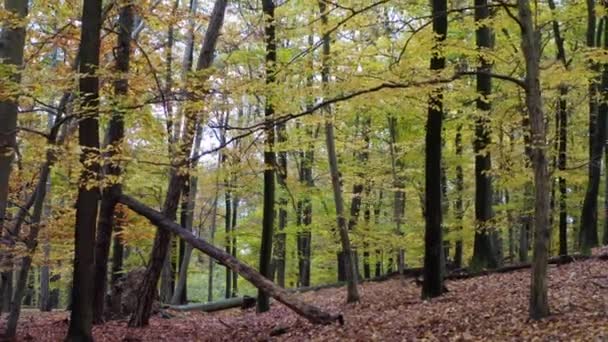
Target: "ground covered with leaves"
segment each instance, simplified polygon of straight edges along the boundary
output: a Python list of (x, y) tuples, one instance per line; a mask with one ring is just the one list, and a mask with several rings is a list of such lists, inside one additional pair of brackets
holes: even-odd
[[(341, 312), (345, 320), (345, 325), (314, 326), (279, 303), (274, 303), (270, 312), (258, 316), (253, 309), (243, 311), (236, 309), (213, 314), (173, 312), (174, 318), (153, 317), (149, 327), (138, 329), (128, 329), (125, 321), (114, 321), (94, 328), (95, 339), (99, 341), (205, 341), (209, 340), (246, 341), (273, 340), (297, 341), (304, 340), (326, 341), (330, 340), (395, 341), (423, 339), (447, 341), (458, 340), (545, 340), (550, 341), (569, 340), (601, 341), (608, 340), (608, 262), (597, 259), (550, 267), (549, 289), (552, 317), (538, 322), (528, 321), (527, 316), (529, 270), (483, 276), (462, 280), (447, 282), (449, 292), (442, 297), (428, 301), (420, 300), (420, 288), (410, 279), (395, 279), (374, 283), (364, 283), (360, 288), (362, 299), (358, 304), (344, 304), (345, 291), (342, 287), (299, 294), (306, 300), (334, 313)], [(68, 326), (67, 312), (58, 312), (43, 314), (31, 311), (24, 314), (19, 327), (19, 340), (62, 341)], [(0, 329), (5, 324), (2, 319)]]

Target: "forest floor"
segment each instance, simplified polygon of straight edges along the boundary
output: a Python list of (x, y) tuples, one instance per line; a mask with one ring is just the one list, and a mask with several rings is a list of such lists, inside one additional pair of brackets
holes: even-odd
[[(462, 280), (446, 282), (449, 292), (442, 297), (428, 301), (420, 300), (420, 288), (410, 279), (393, 279), (382, 282), (368, 282), (360, 286), (361, 302), (357, 304), (345, 304), (345, 288), (334, 288), (299, 294), (302, 298), (333, 313), (343, 313), (345, 321), (344, 326), (334, 325), (322, 326), (312, 325), (279, 303), (274, 303), (270, 311), (259, 315), (252, 309), (245, 310), (235, 309), (212, 314), (196, 312), (172, 312), (176, 316), (167, 320), (157, 316), (152, 319), (149, 327), (138, 329), (128, 329), (125, 321), (113, 321), (94, 328), (95, 341), (263, 341), (267, 340), (288, 341), (334, 341), (338, 340), (379, 341), (427, 340), (432, 341), (503, 341), (507, 340), (576, 341), (608, 341), (608, 261), (593, 259), (560, 266), (550, 266), (549, 292), (552, 315), (548, 318), (537, 322), (528, 320), (527, 309), (530, 277), (529, 269), (501, 274), (494, 274)], [(20, 323), (19, 341), (62, 341), (68, 328), (67, 314), (64, 310), (44, 314), (34, 311), (26, 311)], [(4, 320), (0, 320), (0, 329), (4, 329)]]

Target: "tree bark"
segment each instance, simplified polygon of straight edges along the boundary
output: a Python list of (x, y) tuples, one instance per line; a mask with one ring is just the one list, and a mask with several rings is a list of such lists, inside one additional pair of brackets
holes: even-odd
[[(274, 228), (275, 186), (275, 156), (274, 145), (275, 137), (274, 126), (272, 122), (274, 115), (273, 99), (271, 95), (266, 95), (265, 109), (266, 125), (265, 130), (266, 136), (264, 158), (264, 189), (263, 220), (262, 237), (260, 251), (259, 268), (262, 275), (268, 279), (272, 279), (272, 269), (271, 264), (273, 232)], [(276, 52), (275, 23), (274, 13), (275, 9), (274, 0), (263, 0), (262, 2), (265, 19), (265, 33), (266, 55), (265, 59), (266, 67), (266, 84), (270, 86), (275, 83), (275, 74), (277, 57)], [(265, 293), (262, 289), (259, 289), (257, 307), (257, 312), (265, 312), (269, 310), (269, 294)]]
[(97, 223), (99, 193), (98, 178), (100, 168), (97, 162), (90, 162), (99, 156), (99, 126), (98, 122), (99, 88), (99, 81), (96, 75), (99, 64), (100, 42), (100, 33), (102, 21), (102, 0), (84, 0), (82, 19), (82, 26), (80, 44), (80, 62), (79, 71), (81, 76), (79, 80), (79, 88), (81, 99), (81, 118), (79, 122), (79, 144), (82, 150), (80, 160), (83, 166), (78, 192), (76, 208), (74, 270), (72, 289), (72, 308), (66, 341), (92, 341), (92, 333), (94, 282), (94, 262), (95, 234)]
[(337, 321), (342, 321), (342, 316), (329, 314), (311, 305), (304, 303), (284, 289), (276, 285), (271, 281), (251, 267), (239, 261), (231, 255), (212, 245), (202, 239), (198, 238), (191, 233), (185, 230), (161, 213), (139, 202), (133, 198), (123, 194), (119, 199), (120, 202), (126, 205), (135, 212), (145, 217), (160, 229), (166, 230), (178, 235), (195, 248), (208, 255), (240, 275), (259, 289), (268, 294), (298, 314), (306, 318), (313, 323), (318, 324), (328, 324)]
[[(559, 94), (558, 107), (556, 115), (556, 119), (558, 130), (557, 134), (558, 136), (557, 140), (558, 150), (557, 167), (560, 172), (565, 172), (567, 164), (567, 146), (568, 124), (568, 109), (567, 105), (568, 85), (562, 83), (559, 88)], [(568, 245), (567, 230), (568, 226), (567, 217), (567, 184), (564, 175), (558, 177), (558, 184), (560, 196), (559, 201), (559, 253), (562, 257), (568, 255)], [(565, 70), (569, 69), (564, 46), (564, 39), (561, 34), (559, 23), (555, 18), (552, 23), (554, 38), (557, 50), (556, 58), (561, 62)], [(554, 0), (549, 0), (548, 3), (551, 10), (555, 12), (556, 8)], [(606, 205), (605, 212), (608, 208)]]
[[(440, 296), (444, 291), (442, 266), (443, 260), (442, 206), (441, 178), (442, 142), (441, 133), (442, 135), (443, 104), (441, 92), (436, 91), (430, 95), (426, 130), (425, 165), (425, 204), (424, 208), (425, 218), (425, 242), (424, 265), (424, 277), (422, 289), (422, 298), (430, 298)], [(442, 70), (445, 66), (445, 59), (440, 52), (439, 47), (445, 39), (447, 34), (447, 0), (432, 0), (433, 31), (435, 35), (435, 45), (429, 68), (434, 71)]]
[[(116, 202), (116, 197), (121, 191), (120, 177), (122, 172), (121, 167), (117, 162), (113, 162), (112, 158), (120, 154), (122, 149), (121, 145), (124, 138), (124, 113), (119, 109), (113, 112), (106, 135), (106, 145), (108, 162), (104, 166), (104, 175), (106, 179), (110, 178), (109, 182), (103, 190), (100, 206), (100, 210), (95, 249), (95, 272), (94, 279), (95, 289), (93, 303), (93, 324), (100, 324), (104, 322), (106, 310), (106, 298), (108, 279), (108, 261), (113, 227)], [(119, 30), (116, 51), (115, 67), (119, 76), (114, 82), (114, 94), (116, 98), (118, 108), (120, 108), (120, 103), (128, 94), (129, 81), (126, 77), (129, 71), (131, 34), (133, 29), (134, 13), (133, 5), (129, 4), (121, 8), (118, 23)]]
[[(454, 266), (457, 268), (461, 268), (463, 264), (463, 247), (462, 232), (463, 228), (464, 206), (463, 196), (464, 190), (464, 177), (462, 165), (459, 161), (456, 167), (456, 199), (455, 204), (456, 228), (457, 236), (455, 245), (454, 260)], [(455, 140), (456, 154), (459, 160), (461, 160), (463, 152), (461, 126), (459, 124)]]
[[(8, 98), (0, 101), (0, 149), (0, 237), (11, 238), (7, 227), (5, 218), (8, 200), (11, 166), (15, 155), (17, 126), (18, 98)], [(26, 23), (18, 24), (7, 19), (0, 35), (0, 61), (5, 65), (16, 69), (10, 73), (9, 83), (18, 85), (21, 80), (21, 73), (17, 71), (22, 69), (26, 30)], [(8, 312), (12, 293), (12, 273), (9, 271), (0, 273), (0, 298), (0, 312)], [(4, 0), (4, 9), (8, 12), (14, 14), (16, 20), (25, 19), (28, 13), (28, 2), (21, 0)], [(0, 254), (0, 267), (4, 266), (3, 258)]]
[[(192, 249), (191, 245), (186, 245), (184, 240), (180, 238), (180, 264), (177, 281), (171, 302), (174, 305), (187, 303), (187, 292), (186, 294), (187, 285), (188, 267), (191, 259)], [(198, 188), (198, 177), (191, 175), (189, 182), (184, 186), (182, 199), (181, 226), (188, 231), (192, 231), (193, 227), (196, 199)], [(199, 153), (201, 146), (203, 129), (200, 122), (197, 127), (197, 131), (194, 146), (193, 155)]]
[(498, 267), (501, 261), (496, 258), (497, 248), (494, 244), (496, 232), (494, 227), (490, 227), (493, 216), (492, 199), (493, 194), (492, 179), (490, 175), (491, 169), (491, 156), (487, 148), (491, 142), (490, 131), (490, 121), (489, 116), (491, 108), (490, 98), (492, 91), (492, 80), (489, 74), (492, 69), (491, 63), (483, 55), (493, 48), (492, 39), (492, 31), (486, 22), (490, 16), (490, 13), (487, 0), (475, 0), (475, 20), (478, 25), (476, 31), (476, 45), (480, 54), (476, 86), (478, 94), (476, 105), (478, 111), (475, 126), (475, 138), (474, 142), (475, 158), (475, 215), (476, 225), (472, 263), (473, 267), (480, 269)]
[[(607, 117), (606, 106), (598, 105), (598, 100), (599, 83), (595, 75), (590, 81), (590, 100), (589, 109), (590, 115), (589, 130), (590, 134), (589, 149), (590, 152), (588, 174), (588, 182), (581, 215), (581, 223), (579, 233), (580, 248), (583, 253), (589, 254), (592, 247), (596, 247), (598, 243), (597, 228), (597, 205), (600, 183), (602, 154), (606, 138), (606, 125)], [(600, 45), (599, 41), (601, 37), (601, 26), (608, 26), (599, 24), (600, 28), (596, 35), (596, 24), (595, 1), (587, 0), (588, 12), (587, 45), (592, 48)], [(597, 64), (592, 62), (591, 66), (592, 70), (598, 70)], [(602, 76), (602, 83), (604, 83), (604, 77)]]
[(535, 197), (534, 226), (534, 239), (529, 314), (532, 319), (540, 319), (550, 314), (547, 291), (547, 265), (549, 253), (550, 234), (551, 230), (549, 226), (549, 207), (550, 197), (548, 163), (545, 150), (547, 146), (545, 117), (543, 112), (540, 81), (540, 32), (534, 27), (529, 0), (518, 0), (518, 15), (521, 27), (521, 46), (525, 60), (526, 67), (525, 84), (526, 95), (525, 99), (529, 118), (532, 143), (530, 152), (534, 173)]
[(287, 209), (288, 201), (286, 193), (287, 191), (287, 165), (288, 161), (287, 156), (287, 152), (284, 145), (287, 140), (287, 136), (285, 124), (277, 125), (277, 141), (280, 146), (280, 151), (278, 152), (277, 169), (277, 179), (282, 190), (279, 197), (278, 228), (278, 232), (276, 236), (274, 256), (274, 266), (276, 273), (276, 280), (280, 287), (285, 287), (286, 250), (286, 235), (284, 231), (287, 225)]
[[(153, 252), (142, 283), (140, 287), (140, 293), (136, 310), (131, 317), (129, 323), (129, 327), (140, 327), (148, 324), (155, 293), (163, 263), (167, 257), (171, 234), (164, 230), (157, 230), (153, 246)], [(213, 61), (215, 48), (221, 27), (223, 23), (227, 0), (216, 0), (204, 40), (197, 65), (197, 70), (203, 70), (209, 68)], [(185, 181), (185, 176), (178, 174), (176, 170), (172, 170), (166, 197), (163, 207), (163, 214), (170, 220), (175, 220), (181, 190)], [(178, 165), (183, 164), (190, 154), (192, 143), (195, 122), (190, 122), (185, 125), (187, 129), (182, 142), (181, 156), (176, 158)], [(187, 114), (188, 121), (195, 121), (190, 119)]]
[[(325, 132), (332, 186), (336, 210), (337, 225), (341, 243), (342, 251), (345, 255), (344, 259), (344, 270), (346, 271), (347, 291), (347, 303), (358, 302), (360, 297), (357, 288), (358, 274), (350, 241), (344, 206), (344, 201), (342, 196), (341, 181), (336, 152), (333, 119), (331, 116), (331, 108), (327, 106), (324, 108), (325, 114)], [(322, 81), (324, 88), (328, 87), (330, 72), (329, 60), (330, 54), (330, 38), (329, 33), (323, 32), (322, 73)], [(327, 25), (328, 21), (325, 1), (319, 1), (319, 5), (323, 29), (327, 31)]]

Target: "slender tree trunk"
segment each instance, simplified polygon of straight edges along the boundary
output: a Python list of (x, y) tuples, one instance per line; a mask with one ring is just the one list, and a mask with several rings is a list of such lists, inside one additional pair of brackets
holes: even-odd
[(110, 310), (112, 314), (119, 316), (122, 315), (122, 288), (118, 283), (124, 278), (123, 273), (123, 261), (125, 257), (124, 241), (122, 237), (123, 227), (125, 223), (126, 216), (124, 206), (119, 209), (115, 209), (113, 221), (114, 235), (112, 247), (112, 264), (110, 281), (111, 295), (110, 297), (111, 301), (111, 306)]
[[(213, 208), (211, 216), (210, 239), (210, 243), (213, 244), (214, 240), (217, 222), (218, 197), (219, 195), (219, 180), (217, 178), (215, 188), (215, 196), (213, 204)], [(215, 261), (211, 258), (209, 258), (208, 269), (208, 288), (207, 301), (211, 302), (213, 299), (214, 273), (214, 267)], [(221, 164), (221, 153), (218, 157), (218, 170)]]
[(275, 255), (274, 267), (276, 271), (276, 280), (279, 286), (285, 287), (286, 250), (286, 235), (284, 231), (287, 225), (287, 210), (288, 200), (286, 196), (287, 169), (287, 154), (284, 145), (287, 140), (286, 129), (285, 124), (281, 124), (277, 126), (277, 141), (281, 150), (278, 152), (277, 175), (278, 182), (282, 189), (279, 199), (278, 228), (278, 232), (276, 236), (274, 256)]
[[(0, 235), (9, 239), (12, 238), (6, 226), (6, 212), (8, 200), (11, 167), (15, 154), (18, 105), (18, 98), (7, 98), (0, 101), (0, 149)], [(17, 70), (22, 69), (26, 30), (26, 22), (20, 23), (5, 19), (5, 24), (0, 34), (0, 62), (7, 66), (16, 68), (15, 72), (10, 72), (10, 83), (19, 84), (21, 80), (21, 73)], [(12, 293), (12, 271), (0, 272), (0, 295), (2, 299), (0, 303), (0, 312), (8, 312)], [(27, 15), (29, 2), (21, 0), (4, 0), (4, 9), (9, 13), (14, 14), (17, 20), (24, 19)], [(0, 267), (8, 267), (10, 262), (9, 258), (4, 262), (4, 257), (0, 254)]]
[[(119, 180), (110, 181), (103, 190), (95, 248), (95, 273), (94, 278), (95, 290), (93, 304), (93, 324), (100, 324), (104, 322), (108, 273), (108, 260), (113, 227), (116, 202), (116, 197), (121, 191), (121, 185)], [(119, 31), (116, 52), (116, 70), (121, 76), (114, 81), (114, 94), (119, 102), (128, 95), (128, 79), (124, 77), (129, 72), (130, 52), (130, 46), (134, 14), (133, 5), (129, 4), (121, 8), (119, 18)], [(110, 160), (121, 153), (121, 147), (124, 137), (124, 113), (119, 109), (112, 114), (106, 137), (107, 158)], [(116, 162), (109, 161), (104, 167), (104, 174), (113, 178), (120, 178), (122, 171), (120, 165)]]
[[(556, 115), (556, 120), (558, 124), (557, 140), (558, 150), (557, 167), (560, 172), (565, 172), (567, 164), (567, 146), (568, 124), (568, 109), (567, 105), (568, 87), (566, 84), (561, 84), (559, 90), (560, 96), (558, 100), (558, 109)], [(559, 254), (563, 256), (568, 255), (568, 245), (567, 230), (568, 226), (567, 217), (567, 186), (565, 176), (558, 176), (558, 184), (560, 196), (559, 201)], [(564, 45), (564, 40), (561, 35), (559, 23), (555, 18), (552, 22), (554, 39), (556, 44), (557, 52), (556, 58), (561, 61), (565, 69), (568, 70), (568, 65)], [(551, 10), (555, 12), (556, 8), (554, 0), (549, 0), (548, 4)]]
[(548, 163), (545, 153), (545, 149), (547, 145), (546, 136), (546, 125), (543, 111), (540, 82), (540, 32), (534, 27), (529, 0), (518, 0), (518, 14), (521, 27), (521, 46), (526, 63), (525, 85), (526, 89), (526, 104), (528, 112), (532, 142), (531, 149), (531, 156), (534, 172), (535, 198), (534, 229), (534, 243), (529, 314), (532, 319), (539, 319), (549, 315), (549, 307), (547, 291), (547, 265), (549, 253), (550, 234), (551, 230), (549, 226), (549, 207), (550, 197)]
[[(171, 304), (175, 305), (187, 303), (187, 284), (188, 268), (191, 258), (192, 248), (190, 245), (186, 245), (184, 240), (180, 238), (180, 243), (179, 247), (180, 253), (178, 279), (176, 283), (175, 290), (171, 299)], [(193, 227), (195, 206), (198, 187), (198, 178), (192, 175), (186, 185), (185, 183), (182, 193), (182, 206), (180, 216), (181, 226), (187, 230), (192, 231)], [(194, 144), (193, 156), (199, 153), (201, 146), (203, 129), (200, 123), (197, 126)]]
[[(333, 117), (331, 117), (331, 108), (325, 106), (325, 132), (331, 178), (335, 204), (336, 209), (337, 223), (343, 253), (345, 254), (344, 263), (344, 268), (346, 272), (347, 290), (347, 303), (359, 302), (359, 295), (357, 287), (357, 279), (358, 273), (351, 247), (342, 194), (340, 175), (336, 152), (333, 122)], [(325, 32), (323, 34), (322, 80), (324, 88), (328, 87), (330, 72), (330, 68), (328, 61), (330, 54), (330, 38), (329, 33)], [(319, 1), (319, 5), (323, 27), (326, 31), (328, 21), (325, 1)]]
[[(259, 268), (262, 275), (268, 279), (272, 279), (272, 269), (271, 265), (273, 232), (274, 228), (275, 186), (275, 156), (274, 145), (275, 137), (274, 126), (272, 122), (274, 115), (273, 97), (267, 94), (265, 108), (266, 126), (265, 130), (266, 134), (266, 149), (264, 153), (264, 188), (263, 221), (262, 238), (260, 252)], [(275, 81), (275, 74), (277, 57), (276, 52), (275, 23), (274, 13), (275, 9), (274, 0), (263, 0), (262, 2), (265, 19), (266, 69), (266, 85), (273, 85)], [(258, 294), (257, 309), (258, 312), (265, 312), (269, 310), (269, 295), (259, 288)]]
[[(310, 226), (312, 223), (312, 203), (310, 198), (310, 194), (306, 192), (303, 199), (298, 202), (297, 208), (298, 212), (297, 219), (298, 230), (297, 237), (298, 273), (298, 287), (310, 286), (311, 254), (311, 242), (312, 236)], [(299, 180), (308, 190), (314, 187), (314, 181), (312, 173), (312, 169), (314, 160), (314, 135), (311, 129), (306, 128), (306, 137), (311, 140), (306, 144), (306, 148), (300, 152), (300, 161)], [(311, 74), (307, 79), (307, 86), (312, 88), (313, 84), (313, 77)], [(312, 36), (309, 36), (309, 46), (313, 45)], [(312, 66), (312, 57), (309, 65)], [(312, 108), (309, 103), (308, 109)]]
[[(454, 262), (456, 268), (461, 268), (463, 265), (463, 247), (462, 232), (463, 228), (464, 206), (463, 198), (464, 188), (464, 177), (462, 164), (458, 163), (456, 167), (456, 199), (455, 204), (456, 228), (457, 236), (455, 245)], [(455, 140), (456, 154), (459, 160), (461, 160), (463, 152), (461, 126), (459, 124)]]
[[(165, 98), (164, 102), (167, 120), (168, 150), (171, 157), (183, 151), (176, 151), (176, 146), (180, 138), (180, 134), (183, 133), (181, 142), (185, 144), (188, 139), (187, 134), (194, 132), (188, 129), (188, 121), (189, 117), (184, 117), (184, 113), (180, 111), (180, 116), (175, 120), (173, 109), (173, 102)], [(173, 236), (167, 237), (168, 243), (160, 273), (160, 302), (168, 303), (172, 297), (174, 285), (173, 252), (176, 248), (176, 242)], [(170, 21), (167, 31), (167, 42), (164, 49), (165, 55), (165, 77), (164, 92), (167, 94), (172, 94), (174, 85), (173, 78), (174, 69), (173, 68), (173, 49), (175, 41), (175, 30), (173, 21)], [(181, 0), (174, 0), (170, 17), (175, 18)], [(178, 202), (182, 191), (181, 187), (176, 193), (177, 198)], [(187, 182), (187, 177), (184, 177), (183, 183)], [(179, 125), (183, 122), (183, 126)], [(184, 159), (186, 155), (184, 152)], [(170, 178), (172, 174), (170, 171)]]
[[(52, 308), (50, 304), (50, 251), (51, 253), (50, 238), (48, 229), (45, 229), (45, 233), (42, 250), (43, 250), (43, 264), (40, 269), (40, 292), (39, 307), (41, 312), (49, 312)], [(47, 197), (43, 212), (43, 217), (47, 220), (50, 216), (50, 202)], [(48, 195), (51, 189), (51, 183), (47, 176), (45, 191)], [(52, 128), (50, 124), (48, 129)], [(49, 123), (51, 122), (49, 117)]]
[(96, 75), (99, 64), (101, 19), (102, 0), (84, 0), (80, 46), (80, 71), (79, 89), (81, 96), (81, 118), (79, 122), (79, 144), (82, 150), (81, 155), (81, 162), (84, 168), (81, 175), (76, 206), (74, 269), (72, 288), (72, 308), (66, 341), (92, 341), (92, 334), (94, 283), (93, 277), (95, 270), (94, 260), (95, 236), (97, 222), (99, 191), (97, 184), (100, 168), (98, 162), (90, 162), (99, 155), (99, 126), (98, 122), (99, 88), (99, 81)]
[[(167, 230), (158, 230), (154, 241), (152, 255), (143, 280), (140, 286), (140, 293), (136, 310), (131, 317), (129, 323), (129, 327), (139, 327), (147, 325), (149, 320), (158, 282), (163, 264), (167, 257), (171, 234)], [(212, 63), (216, 44), (223, 21), (227, 0), (216, 0), (211, 16), (197, 65), (197, 71), (208, 69)], [(185, 181), (185, 176), (177, 174), (176, 170), (172, 170), (168, 187), (167, 194), (163, 208), (163, 214), (170, 220), (175, 220), (181, 190)], [(194, 136), (195, 120), (188, 118), (193, 113), (188, 113), (187, 118), (191, 122), (186, 124), (187, 129), (182, 142), (181, 155), (176, 157), (176, 163), (183, 164), (189, 155)]]
[(27, 292), (28, 280), (32, 263), (33, 254), (37, 246), (41, 220), (47, 188), (47, 180), (49, 179), (50, 169), (55, 160), (53, 149), (49, 149), (47, 153), (47, 160), (41, 168), (40, 177), (35, 192), (32, 196), (36, 198), (29, 232), (26, 241), (27, 255), (22, 258), (20, 270), (18, 274), (17, 281), (14, 294), (12, 294), (12, 298), (5, 337), (14, 339), (21, 310), (21, 304), (23, 299)]
[[(404, 181), (400, 173), (403, 167), (403, 163), (397, 154), (398, 154), (399, 150), (397, 146), (398, 140), (397, 118), (393, 116), (389, 116), (389, 121), (390, 141), (391, 167), (393, 179), (393, 183), (395, 190), (393, 204), (393, 219), (395, 223), (395, 230), (396, 234), (402, 236), (404, 233), (401, 227), (403, 223), (403, 217), (405, 213), (405, 200)], [(398, 253), (398, 269), (400, 274), (402, 274), (405, 266), (405, 252), (403, 248), (399, 248)]]
[[(588, 174), (588, 183), (581, 215), (581, 223), (579, 233), (580, 245), (582, 252), (588, 254), (592, 247), (598, 246), (597, 211), (597, 202), (598, 198), (601, 172), (601, 161), (606, 138), (606, 127), (607, 115), (606, 106), (598, 105), (598, 100), (599, 83), (597, 77), (593, 77), (590, 84), (590, 122), (589, 126), (590, 136), (590, 141), (589, 146), (590, 154)], [(587, 42), (589, 47), (600, 46), (599, 42), (601, 37), (601, 27), (606, 25), (601, 25), (596, 37), (595, 28), (596, 24), (595, 9), (595, 1), (587, 0), (588, 14)], [(593, 64), (591, 69), (598, 70), (597, 65)], [(602, 76), (602, 83), (604, 83), (604, 76)]]
[[(441, 135), (442, 131), (443, 105), (442, 95), (440, 91), (436, 91), (430, 96), (426, 129), (425, 166), (425, 204), (424, 208), (425, 216), (425, 245), (422, 298), (430, 298), (439, 296), (444, 292), (442, 266), (443, 262), (442, 205), (441, 180), (442, 140)], [(447, 34), (447, 0), (432, 0), (433, 30), (436, 42), (430, 64), (431, 70), (442, 70), (445, 66), (445, 59), (442, 55), (439, 47), (445, 39)]]
[(478, 112), (475, 127), (474, 149), (476, 154), (475, 159), (475, 213), (476, 225), (472, 263), (473, 267), (481, 269), (499, 267), (501, 261), (496, 259), (496, 247), (493, 243), (496, 233), (490, 225), (493, 217), (492, 202), (493, 190), (491, 177), (489, 173), (491, 169), (491, 156), (486, 147), (491, 143), (490, 132), (490, 121), (488, 117), (491, 106), (489, 98), (492, 92), (492, 80), (489, 74), (492, 68), (491, 63), (483, 55), (489, 50), (493, 48), (492, 39), (492, 32), (487, 23), (490, 13), (487, 0), (475, 0), (475, 19), (479, 26), (476, 31), (476, 45), (482, 55), (479, 59), (480, 64), (477, 68), (477, 86), (478, 98), (476, 102)]
[[(232, 228), (231, 255), (238, 259), (237, 241), (237, 237), (235, 232), (235, 228), (237, 224), (238, 209), (240, 201), (239, 197), (235, 196), (233, 200), (232, 221)], [(238, 297), (238, 273), (233, 271), (232, 272), (232, 297)], [(233, 180), (233, 183), (236, 184), (236, 175)]]
[[(232, 193), (230, 187), (229, 177), (227, 177), (224, 183), (225, 191), (225, 246), (224, 246), (226, 253), (231, 253), (231, 236), (232, 230), (231, 226), (232, 214)], [(225, 298), (230, 298), (231, 296), (232, 284), (231, 286), (232, 277), (231, 270), (226, 267), (225, 274)], [(226, 167), (227, 161), (226, 155), (223, 155), (223, 163)]]

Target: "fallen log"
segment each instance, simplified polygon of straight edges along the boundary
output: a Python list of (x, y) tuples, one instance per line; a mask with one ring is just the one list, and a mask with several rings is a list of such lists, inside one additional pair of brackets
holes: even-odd
[[(487, 275), (499, 273), (506, 273), (529, 268), (531, 267), (531, 263), (520, 263), (518, 264), (508, 265), (500, 268), (480, 271), (478, 272), (460, 272), (448, 274), (445, 279), (450, 280), (458, 280), (465, 279)], [(567, 264), (572, 262), (586, 260), (595, 258), (602, 259), (602, 256), (595, 257), (591, 256), (579, 255), (571, 255), (569, 256), (561, 256), (550, 258), (548, 262), (549, 265), (560, 265)]]
[(305, 303), (292, 294), (272, 282), (263, 276), (252, 267), (240, 261), (231, 255), (218, 248), (202, 239), (197, 237), (174, 222), (168, 219), (160, 212), (140, 202), (134, 198), (123, 194), (118, 197), (118, 201), (128, 207), (133, 211), (145, 217), (153, 224), (159, 228), (169, 231), (179, 236), (188, 243), (238, 274), (260, 289), (298, 314), (306, 318), (311, 322), (317, 324), (329, 324), (337, 321), (343, 324), (343, 318), (341, 314), (335, 315), (327, 313), (312, 305)]
[(171, 305), (167, 306), (167, 308), (178, 311), (195, 311), (212, 312), (230, 309), (235, 308), (247, 309), (255, 306), (256, 302), (256, 297), (245, 296), (243, 297), (237, 297), (205, 303), (193, 303), (185, 305)]

